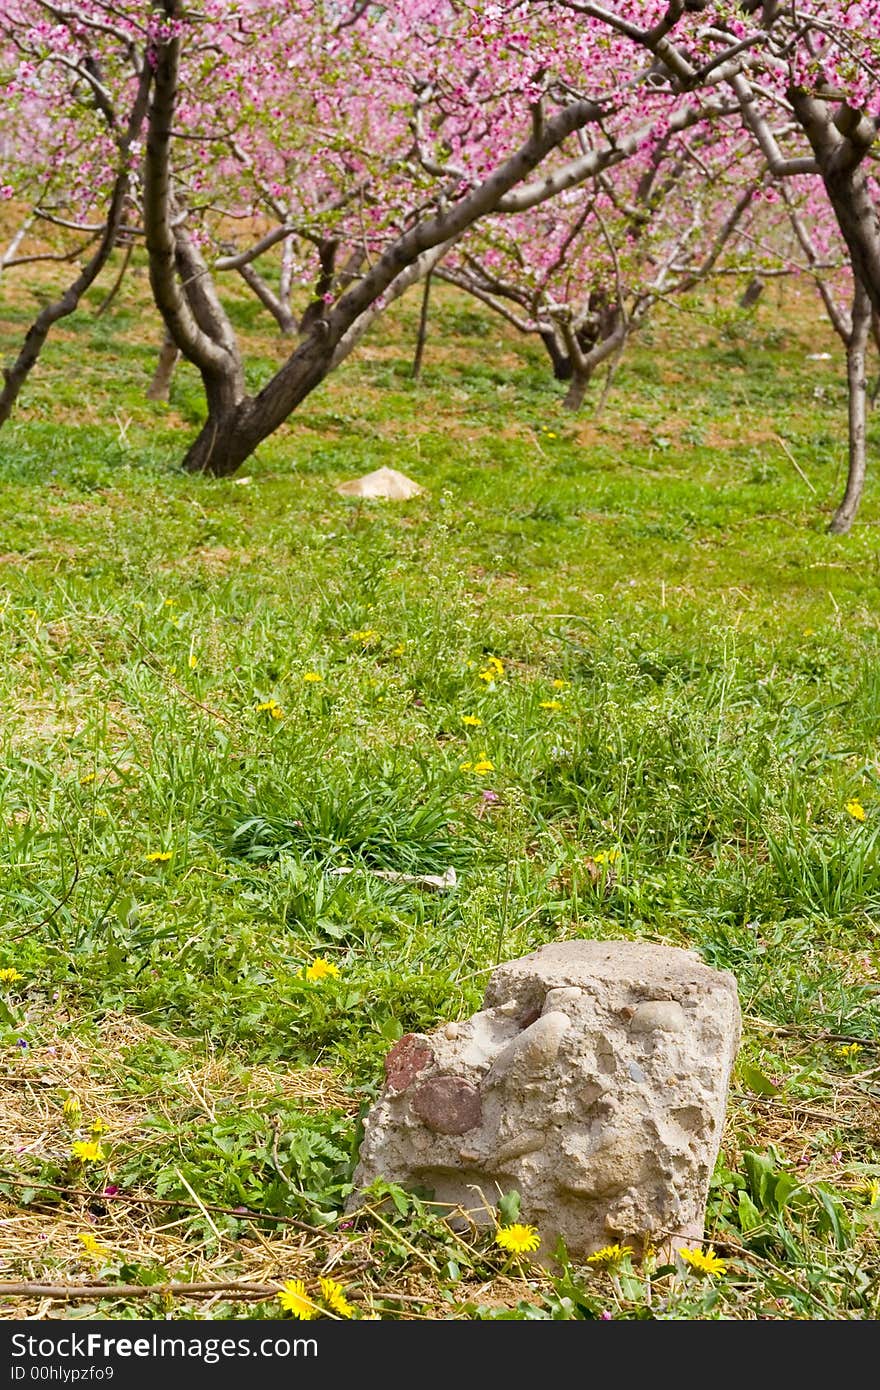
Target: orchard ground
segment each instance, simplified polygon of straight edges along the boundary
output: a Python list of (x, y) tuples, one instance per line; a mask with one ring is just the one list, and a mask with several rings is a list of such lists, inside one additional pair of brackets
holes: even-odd
[[(0, 631), (3, 939), (0, 1038), (4, 1084), (0, 1278), (7, 1283), (143, 1285), (144, 1292), (70, 1302), (45, 1294), (3, 1298), (9, 1316), (278, 1317), (274, 1286), (298, 1278), (320, 1307), (319, 1277), (330, 1273), (359, 1316), (455, 1318), (869, 1318), (878, 1316), (880, 915), (880, 509), (873, 484), (850, 537), (824, 534), (843, 484), (846, 400), (842, 358), (810, 292), (771, 290), (750, 314), (712, 297), (657, 319), (625, 358), (599, 419), (566, 416), (541, 352), (459, 297), (437, 294), (423, 380), (409, 379), (419, 297), (406, 301), (237, 478), (221, 482), (176, 471), (198, 419), (199, 388), (189, 368), (178, 372), (169, 408), (145, 401), (159, 336), (138, 272), (106, 315), (93, 316), (101, 295), (53, 335), (15, 419), (0, 435)], [(455, 1235), (423, 1201), (379, 1193), (354, 1224), (342, 1217), (363, 1108), (377, 1095), (384, 1053), (400, 1034), (473, 1012), (494, 963), (572, 936), (641, 938), (692, 948), (738, 977), (746, 1029), (706, 1231), (727, 1272), (647, 1274), (631, 1261), (538, 1275), (483, 1237)], [(387, 463), (428, 489), (412, 503), (356, 503), (333, 486)], [(234, 299), (233, 314), (265, 374), (285, 349), (251, 300)], [(3, 351), (10, 352), (32, 316), (33, 294), (4, 284)], [(444, 895), (371, 877), (369, 868), (436, 874), (451, 866), (459, 887)], [(172, 1299), (150, 1288), (171, 1281), (221, 1285)], [(72, 1159), (74, 1142), (97, 1143), (101, 1159)]]

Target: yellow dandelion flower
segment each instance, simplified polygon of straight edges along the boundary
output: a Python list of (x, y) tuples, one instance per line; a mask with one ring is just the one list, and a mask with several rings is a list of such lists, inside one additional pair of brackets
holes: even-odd
[(880, 1201), (880, 1182), (876, 1179), (865, 1180), (858, 1189), (864, 1194), (867, 1205), (872, 1206), (877, 1205)]
[(614, 1244), (603, 1247), (587, 1258), (587, 1263), (594, 1264), (606, 1268), (612, 1268), (618, 1265), (626, 1255), (631, 1253), (631, 1247)]
[(100, 1143), (96, 1141), (75, 1141), (71, 1147), (71, 1157), (75, 1158), (84, 1163), (105, 1161), (106, 1156)]
[(553, 679), (552, 686), (555, 689), (560, 690), (568, 688), (569, 684), (567, 680), (561, 678)]
[(598, 851), (592, 856), (593, 860), (596, 865), (613, 865), (618, 860), (620, 852), (616, 849)]
[(483, 722), (479, 717), (472, 715), (462, 715), (462, 724), (468, 727), (482, 727)]
[(727, 1267), (724, 1261), (715, 1253), (714, 1246), (710, 1245), (705, 1252), (698, 1247), (690, 1248), (683, 1248), (678, 1251), (681, 1258), (686, 1264), (699, 1273), (709, 1276), (722, 1275), (726, 1272)]
[(343, 1286), (331, 1278), (320, 1278), (321, 1296), (330, 1309), (345, 1318), (353, 1317), (354, 1309), (345, 1296)]
[(556, 711), (562, 708), (562, 703), (557, 700), (546, 700), (539, 702), (539, 707), (549, 711)]
[(459, 765), (460, 771), (472, 772), (478, 775), (486, 774), (495, 770), (494, 764), (484, 751), (476, 761), (464, 761)]
[(366, 629), (355, 631), (349, 634), (348, 640), (357, 642), (364, 646), (371, 645), (377, 641), (380, 635), (378, 631), (372, 628), (366, 628)]
[(494, 1238), (495, 1243), (502, 1249), (511, 1254), (527, 1254), (536, 1251), (540, 1244), (540, 1237), (536, 1227), (519, 1223), (499, 1227), (496, 1231)]
[(96, 1258), (106, 1258), (112, 1253), (107, 1247), (100, 1244), (97, 1240), (94, 1235), (88, 1232), (78, 1233), (78, 1239), (81, 1243), (86, 1253)]
[(313, 671), (308, 671), (304, 673), (302, 678), (305, 683), (319, 683), (323, 681), (323, 677), (319, 672)]
[(284, 716), (283, 710), (273, 698), (269, 700), (258, 704), (255, 708), (257, 713), (267, 713), (273, 720), (281, 720)]
[(107, 1132), (107, 1124), (101, 1117), (97, 1117), (92, 1121), (91, 1128), (91, 1132), (94, 1137)]
[(401, 641), (392, 649), (391, 656), (401, 656), (405, 653), (406, 643)]
[(0, 970), (0, 983), (5, 984), (13, 984), (24, 978), (22, 974), (14, 967), (7, 967)]
[(851, 799), (845, 803), (845, 809), (852, 818), (859, 822), (864, 822), (866, 819), (866, 813), (864, 808), (858, 799)]
[(338, 966), (322, 957), (315, 957), (304, 972), (305, 979), (311, 982), (319, 981), (328, 978), (337, 978), (340, 973)]
[(97, 775), (94, 771), (90, 773), (86, 774), (80, 779), (80, 784), (84, 786), (88, 785), (96, 780)]
[(486, 659), (485, 669), (478, 671), (478, 678), (489, 684), (504, 677), (505, 669), (502, 661), (498, 657), (491, 656)]
[(168, 863), (172, 858), (172, 853), (164, 851), (156, 851), (146, 855), (146, 861), (156, 863)]
[(310, 1320), (318, 1317), (318, 1310), (308, 1296), (304, 1282), (300, 1280), (291, 1280), (285, 1282), (277, 1296), (282, 1309), (300, 1320)]
[(546, 433), (547, 439), (555, 439), (557, 436), (555, 431), (548, 430)]
[(71, 1122), (78, 1120), (81, 1114), (81, 1103), (79, 1099), (76, 1095), (72, 1094), (67, 1096), (63, 1104), (63, 1114), (66, 1119)]

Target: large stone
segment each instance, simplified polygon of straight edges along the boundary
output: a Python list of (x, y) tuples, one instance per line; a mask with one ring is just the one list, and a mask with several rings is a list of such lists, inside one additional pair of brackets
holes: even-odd
[(384, 466), (361, 477), (338, 485), (335, 490), (341, 495), (373, 499), (408, 500), (423, 493), (424, 489), (398, 470)]
[(574, 941), (549, 945), (498, 968), (490, 979), (482, 1010), (463, 1023), (448, 1023), (429, 1036), (407, 1034), (388, 1055), (384, 1093), (367, 1118), (353, 1195), (378, 1177), (432, 1191), (436, 1202), (463, 1210), (477, 1225), (491, 1224), (498, 1197), (514, 1189), (521, 1195), (521, 1220), (537, 1226), (542, 1238), (540, 1258), (549, 1259), (561, 1235), (572, 1258), (583, 1258), (610, 1243), (629, 1244), (638, 1254), (648, 1243), (666, 1251), (702, 1238), (709, 1180), (721, 1141), (729, 1079), (740, 1037), (740, 1014), (734, 977), (708, 968), (694, 952), (631, 941)]

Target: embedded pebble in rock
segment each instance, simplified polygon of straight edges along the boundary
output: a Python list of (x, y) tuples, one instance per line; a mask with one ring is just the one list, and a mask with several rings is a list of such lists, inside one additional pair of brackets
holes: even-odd
[(431, 1048), (424, 1039), (411, 1033), (403, 1036), (397, 1041), (385, 1058), (386, 1084), (391, 1091), (404, 1091), (419, 1073), (433, 1060), (434, 1055)]
[(411, 1107), (429, 1129), (437, 1133), (448, 1135), (461, 1135), (481, 1124), (482, 1108), (479, 1090), (469, 1082), (455, 1076), (438, 1076), (421, 1082), (412, 1094)]
[(733, 976), (708, 968), (694, 952), (630, 941), (576, 941), (553, 944), (497, 968), (490, 979), (482, 1010), (468, 1020), (442, 1026), (429, 1036), (408, 1033), (386, 1057), (386, 1087), (367, 1119), (350, 1207), (358, 1203), (357, 1191), (378, 1178), (433, 1191), (435, 1201), (465, 1210), (478, 1225), (492, 1222), (485, 1204), (514, 1189), (521, 1195), (521, 1220), (538, 1227), (542, 1240), (539, 1258), (549, 1262), (561, 1235), (571, 1256), (582, 1259), (608, 1243), (630, 1244), (637, 1254), (649, 1243), (666, 1252), (702, 1238), (709, 1181), (721, 1140), (729, 1080), (740, 1037), (740, 1012)]

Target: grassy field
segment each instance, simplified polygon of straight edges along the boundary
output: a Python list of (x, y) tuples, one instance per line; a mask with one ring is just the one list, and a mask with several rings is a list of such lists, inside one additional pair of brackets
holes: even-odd
[[(418, 303), (405, 304), (236, 479), (220, 482), (175, 471), (200, 409), (196, 380), (182, 370), (167, 408), (144, 400), (158, 335), (137, 276), (103, 318), (87, 306), (55, 335), (14, 421), (0, 433), (1, 937), (4, 1155), (0, 1172), (0, 1281), (144, 1286), (140, 1292), (68, 1303), (45, 1294), (1, 1298), (9, 1316), (277, 1318), (276, 1285), (297, 1278), (329, 1317), (318, 1279), (336, 1280), (358, 1316), (456, 1318), (875, 1318), (880, 1310), (880, 1046), (880, 664), (880, 509), (875, 485), (849, 538), (823, 533), (843, 481), (845, 402), (842, 364), (813, 297), (788, 289), (747, 316), (711, 301), (658, 319), (623, 363), (600, 419), (566, 416), (541, 354), (461, 299), (439, 296), (421, 384), (408, 378)], [(354, 1223), (341, 1219), (363, 1110), (377, 1094), (384, 1052), (400, 1034), (473, 1012), (492, 966), (549, 940), (627, 936), (691, 947), (738, 979), (746, 1029), (706, 1231), (727, 1268), (714, 1278), (615, 1264), (543, 1274), (508, 1260), (489, 1238), (457, 1236), (419, 1200), (378, 1196)], [(384, 464), (402, 469), (428, 489), (414, 502), (357, 504), (333, 485)], [(261, 374), (284, 349), (250, 301), (231, 306)], [(444, 895), (375, 878), (369, 868), (433, 874), (454, 866), (458, 888)], [(1, 345), (8, 352), (27, 323), (32, 296), (5, 284)], [(173, 1301), (157, 1287), (171, 1281), (220, 1285)], [(75, 1142), (98, 1143), (102, 1159), (73, 1159)]]

